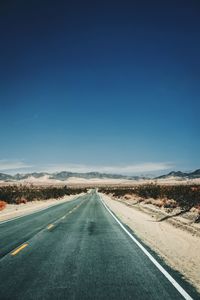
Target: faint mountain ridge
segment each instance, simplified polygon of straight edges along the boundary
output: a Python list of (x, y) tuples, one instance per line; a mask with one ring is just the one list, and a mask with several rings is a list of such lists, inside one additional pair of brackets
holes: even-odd
[(6, 174), (2, 173), (0, 173), (0, 181), (6, 181), (14, 179), (13, 178), (13, 176), (11, 175)]
[(20, 180), (27, 179), (29, 177), (33, 177), (37, 179), (38, 178), (42, 177), (46, 175), (50, 175), (48, 173), (44, 172), (36, 173), (38, 172), (34, 172), (32, 173), (23, 174), (17, 173), (17, 174), (12, 176), (14, 180)]
[(185, 172), (177, 171), (173, 171), (167, 174), (160, 176), (159, 176), (154, 179), (165, 179), (173, 177), (183, 179), (191, 179), (200, 178), (200, 169), (198, 169), (192, 172)]
[(61, 172), (50, 174), (50, 179), (63, 180), (65, 180), (71, 177), (81, 178), (88, 179), (92, 179), (96, 178), (101, 179), (138, 179), (142, 177), (138, 176), (130, 176), (118, 174), (112, 174), (96, 172), (89, 172), (85, 173), (71, 172), (63, 171)]
[(18, 173), (14, 175), (4, 174), (6, 173), (0, 173), (0, 181), (7, 182), (15, 182), (26, 181), (35, 179), (36, 180), (43, 180), (45, 177), (47, 180), (54, 181), (52, 180), (61, 181), (66, 181), (71, 178), (84, 179), (88, 180), (93, 179), (110, 179), (133, 180), (138, 180), (142, 179), (146, 180), (157, 179), (155, 180), (164, 179), (176, 179), (180, 180), (193, 179), (200, 178), (200, 169), (198, 169), (192, 172), (172, 171), (170, 173), (156, 177), (153, 178), (152, 176), (144, 175), (139, 176), (129, 175), (114, 174), (95, 172), (91, 172), (83, 173), (64, 171), (51, 173), (45, 172), (38, 172), (28, 173), (24, 174)]
[(81, 173), (75, 172), (62, 171), (62, 172), (49, 173), (45, 172), (35, 172), (31, 173), (23, 174), (18, 173), (14, 175), (10, 175), (2, 173), (0, 173), (0, 181), (14, 181), (12, 182), (26, 180), (30, 178), (40, 179), (46, 176), (48, 179), (53, 180), (63, 181), (67, 180), (72, 177), (78, 178), (91, 179), (120, 179), (133, 180), (146, 179), (145, 177), (141, 176), (132, 176), (116, 174), (112, 174), (96, 172)]

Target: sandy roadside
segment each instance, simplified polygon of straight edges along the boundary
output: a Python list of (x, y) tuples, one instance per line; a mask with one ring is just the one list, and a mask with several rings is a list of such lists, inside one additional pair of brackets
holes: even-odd
[(200, 238), (188, 232), (174, 226), (166, 222), (155, 222), (155, 219), (151, 215), (128, 206), (120, 202), (116, 201), (105, 195), (102, 195), (105, 202), (116, 215), (135, 232), (138, 237), (142, 240), (164, 259), (166, 263), (174, 269), (182, 273), (187, 280), (196, 287), (196, 288), (200, 293), (200, 257), (199, 253), (200, 245)]
[(69, 196), (64, 196), (63, 198), (44, 200), (28, 202), (25, 204), (18, 204), (20, 205), (12, 204), (7, 204), (5, 209), (2, 211), (0, 211), (0, 222), (4, 221), (32, 213), (46, 208), (72, 200), (78, 196), (79, 195), (73, 195)]

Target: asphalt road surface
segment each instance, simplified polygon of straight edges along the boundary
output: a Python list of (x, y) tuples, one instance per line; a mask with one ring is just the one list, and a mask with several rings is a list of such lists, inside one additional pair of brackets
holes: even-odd
[[(89, 194), (82, 196), (75, 200), (8, 222), (0, 224), (0, 299), (21, 299), (49, 299), (132, 299), (184, 299), (183, 295), (178, 290), (130, 237), (111, 214), (103, 204), (98, 194), (94, 191)], [(187, 293), (194, 299), (199, 299), (199, 295), (194, 291), (188, 289), (188, 284), (181, 280), (179, 284), (176, 277), (176, 283), (181, 285), (185, 292), (185, 299), (191, 299)]]

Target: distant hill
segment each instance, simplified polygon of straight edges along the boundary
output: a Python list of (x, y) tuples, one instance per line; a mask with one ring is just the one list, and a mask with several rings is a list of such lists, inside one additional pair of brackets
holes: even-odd
[(38, 173), (36, 172), (32, 173), (22, 174), (19, 173), (14, 175), (10, 175), (2, 173), (0, 173), (0, 181), (16, 181), (25, 180), (31, 178), (39, 179), (45, 177), (51, 180), (54, 180), (65, 181), (71, 177), (89, 179), (116, 179), (137, 180), (142, 178), (145, 179), (145, 177), (135, 176), (129, 176), (117, 174), (111, 174), (95, 172), (83, 173), (72, 172), (62, 171), (63, 172), (50, 173), (42, 172)]
[(191, 179), (200, 178), (200, 169), (198, 169), (192, 172), (185, 172), (177, 171), (173, 171), (165, 175), (163, 175), (155, 178), (158, 179), (165, 179), (173, 177), (183, 179)]
[(141, 177), (137, 176), (129, 176), (117, 174), (111, 174), (95, 172), (83, 173), (78, 173), (70, 172), (62, 171), (64, 172), (54, 173), (50, 175), (50, 179), (62, 180), (66, 180), (71, 177), (81, 178), (88, 179), (92, 179), (96, 178), (101, 179), (138, 179)]
[(13, 179), (13, 176), (7, 174), (1, 173), (0, 174), (0, 181), (9, 181)]
[(34, 172), (32, 173), (22, 174), (18, 173), (18, 174), (12, 176), (13, 180), (21, 180), (26, 179), (30, 177), (33, 177), (37, 179), (50, 174), (44, 172), (36, 173), (38, 172)]
[[(0, 173), (0, 181), (6, 182), (31, 181), (37, 181), (47, 180), (53, 182), (54, 180), (59, 181), (65, 181), (69, 179), (70, 178), (90, 179), (117, 179), (128, 180), (151, 179), (150, 177), (146, 176), (129, 176), (117, 174), (111, 174), (95, 172), (82, 173), (63, 171), (61, 172), (50, 173), (44, 172), (36, 172), (24, 174), (20, 174), (20, 173), (14, 175), (10, 175), (2, 173)], [(200, 169), (198, 169), (194, 171), (189, 173), (178, 171), (173, 171), (165, 175), (160, 176), (153, 178), (157, 180), (162, 179), (169, 179), (167, 178), (174, 179), (182, 180), (189, 179), (193, 179), (200, 178)]]

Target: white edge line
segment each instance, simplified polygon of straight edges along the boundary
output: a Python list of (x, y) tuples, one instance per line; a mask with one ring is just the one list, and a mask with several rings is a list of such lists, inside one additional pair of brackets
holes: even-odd
[(63, 204), (70, 201), (78, 199), (80, 197), (77, 197), (73, 198), (68, 201), (64, 201), (61, 203), (56, 203), (44, 208), (42, 208), (33, 212), (27, 213), (20, 216), (9, 219), (4, 221), (0, 221), (0, 225), (5, 223), (9, 222), (25, 217), (29, 215), (32, 215), (47, 209), (55, 206)]
[(104, 206), (112, 216), (117, 222), (120, 226), (129, 236), (137, 245), (146, 255), (152, 262), (160, 271), (171, 283), (186, 300), (193, 300), (193, 299), (175, 280), (157, 261), (156, 260), (142, 245), (123, 225), (119, 220), (112, 212), (105, 203), (100, 195), (99, 196), (101, 201)]

